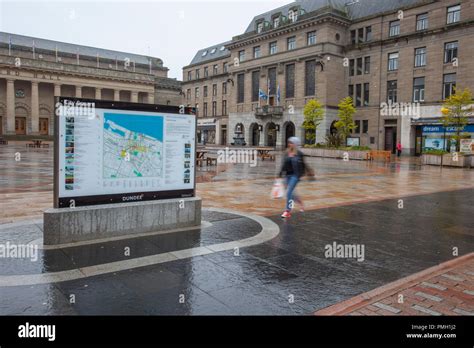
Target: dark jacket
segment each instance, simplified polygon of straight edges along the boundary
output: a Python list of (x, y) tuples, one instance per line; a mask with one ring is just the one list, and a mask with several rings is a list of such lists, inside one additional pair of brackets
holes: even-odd
[(287, 151), (284, 157), (282, 163), (281, 169), (279, 175), (281, 177), (284, 175), (295, 175), (299, 178), (305, 175), (308, 168), (304, 159), (304, 155), (299, 149), (294, 157), (289, 157)]

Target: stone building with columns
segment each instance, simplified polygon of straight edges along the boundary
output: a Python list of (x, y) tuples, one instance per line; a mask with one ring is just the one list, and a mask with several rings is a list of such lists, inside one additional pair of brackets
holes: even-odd
[[(228, 96), (229, 104), (228, 139), (232, 139), (234, 132), (244, 134), (246, 143), (251, 146), (260, 145), (283, 147), (288, 137), (296, 135), (308, 142), (324, 143), (328, 135), (335, 132), (338, 104), (344, 97), (351, 96), (357, 109), (354, 119), (357, 127), (351, 136), (359, 145), (395, 152), (396, 144), (401, 142), (405, 154), (420, 154), (423, 149), (439, 144), (450, 144), (449, 134), (443, 138), (440, 119), (442, 102), (457, 89), (469, 88), (474, 91), (473, 57), (469, 49), (474, 43), (474, 2), (470, 0), (378, 0), (296, 0), (286, 5), (255, 16), (244, 32), (234, 37), (225, 47), (230, 52), (228, 76), (230, 83)], [(303, 129), (303, 108), (310, 99), (318, 99), (325, 107), (325, 118), (315, 133)], [(417, 113), (397, 114), (397, 107), (407, 105), (419, 107)], [(474, 118), (470, 118), (470, 129), (474, 129)], [(262, 100), (259, 91), (269, 97)], [(396, 106), (386, 112), (386, 105)]]
[(161, 59), (152, 57), (90, 47), (0, 32), (0, 136), (10, 139), (25, 139), (32, 136), (52, 137), (54, 128), (54, 97), (58, 96), (174, 105), (181, 105), (181, 87), (179, 81), (167, 77), (168, 71)]

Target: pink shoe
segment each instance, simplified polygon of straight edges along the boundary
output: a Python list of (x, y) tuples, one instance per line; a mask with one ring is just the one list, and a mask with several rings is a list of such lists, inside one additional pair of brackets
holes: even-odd
[(281, 218), (289, 218), (291, 217), (291, 213), (288, 211), (286, 210), (282, 213)]

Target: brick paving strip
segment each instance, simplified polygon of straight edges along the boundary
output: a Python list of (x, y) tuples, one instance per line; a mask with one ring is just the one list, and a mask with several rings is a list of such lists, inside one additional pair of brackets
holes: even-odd
[(474, 252), (443, 263), (385, 285), (347, 300), (317, 311), (314, 315), (431, 315), (435, 316), (444, 315), (474, 315)]

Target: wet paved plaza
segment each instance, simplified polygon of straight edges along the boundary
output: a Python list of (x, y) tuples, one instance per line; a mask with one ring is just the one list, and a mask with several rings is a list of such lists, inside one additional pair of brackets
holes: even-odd
[[(269, 199), (269, 192), (278, 164), (266, 161), (253, 168), (247, 165), (221, 166), (216, 170), (204, 167), (198, 176), (200, 183), (197, 187), (205, 208), (202, 228), (169, 234), (150, 235), (124, 240), (116, 240), (90, 245), (81, 245), (64, 248), (39, 250), (38, 260), (0, 259), (0, 314), (129, 314), (163, 315), (168, 314), (255, 314), (272, 315), (308, 314), (453, 258), (453, 248), (463, 255), (474, 251), (474, 171), (419, 166), (415, 161), (404, 160), (387, 165), (352, 161), (347, 163), (338, 160), (310, 159), (311, 166), (316, 169), (317, 181), (303, 181), (298, 188), (306, 202), (307, 212), (295, 214), (289, 221), (282, 221), (278, 216), (284, 202)], [(0, 242), (37, 243), (41, 236), (41, 210), (52, 206), (52, 150), (26, 150), (22, 147), (0, 147), (0, 195), (2, 199), (2, 212), (0, 219)], [(338, 244), (364, 245), (364, 259), (327, 257), (325, 250), (334, 243)], [(263, 238), (264, 230), (276, 228), (276, 234)], [(22, 161), (14, 162), (15, 151), (22, 154)], [(232, 209), (228, 212), (216, 211), (212, 207)], [(264, 216), (265, 225), (254, 216)], [(130, 255), (123, 254), (126, 247), (132, 251)], [(243, 242), (253, 238), (252, 246)], [(474, 312), (474, 299), (470, 308)]]

